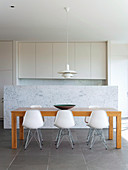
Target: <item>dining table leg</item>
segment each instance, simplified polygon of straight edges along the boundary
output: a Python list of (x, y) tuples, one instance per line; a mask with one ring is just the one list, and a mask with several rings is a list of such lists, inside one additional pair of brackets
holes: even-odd
[(112, 140), (113, 138), (113, 116), (110, 116), (109, 119), (109, 140)]
[(17, 147), (17, 130), (16, 126), (17, 122), (17, 118), (13, 112), (12, 113), (11, 117), (12, 123), (11, 121), (12, 125), (11, 124), (12, 128), (12, 149), (16, 149)]
[(116, 117), (116, 148), (119, 149), (121, 148), (121, 113), (117, 116)]
[(19, 136), (21, 137), (19, 137), (22, 141), (24, 138), (24, 129), (22, 125), (23, 121), (23, 117), (19, 117), (19, 126), (20, 130), (19, 131)]

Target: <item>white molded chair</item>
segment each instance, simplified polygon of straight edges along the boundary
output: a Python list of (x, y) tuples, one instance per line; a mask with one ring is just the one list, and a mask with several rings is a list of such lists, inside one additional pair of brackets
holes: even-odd
[[(90, 120), (90, 116), (88, 117), (89, 116), (85, 117), (85, 121), (86, 125), (90, 128), (89, 129), (86, 141), (87, 145), (91, 142), (90, 141), (92, 133), (93, 128), (88, 125), (88, 123)], [(98, 110), (100, 107), (96, 105), (90, 105), (89, 108), (90, 109), (94, 111), (94, 110)]]
[(73, 148), (74, 143), (73, 138), (71, 134), (70, 128), (74, 126), (75, 124), (74, 118), (72, 112), (69, 110), (59, 110), (57, 113), (55, 120), (54, 125), (59, 128), (59, 131), (56, 138), (55, 145), (56, 143), (56, 148), (58, 148), (60, 144), (61, 143), (64, 136), (67, 135), (69, 138), (71, 144), (72, 150), (74, 147)]
[[(28, 112), (27, 110), (23, 119), (23, 123), (22, 125), (27, 128), (29, 129), (26, 140), (25, 144), (25, 148), (23, 149), (27, 150), (26, 149), (33, 137), (35, 138), (38, 143), (40, 147), (41, 150), (42, 148), (42, 135), (40, 131), (38, 129), (42, 127), (44, 123), (42, 117), (42, 116), (39, 110), (28, 110)], [(35, 132), (32, 132), (33, 129), (35, 129)], [(31, 135), (31, 139), (30, 137)]]
[(95, 136), (100, 136), (100, 138), (105, 146), (106, 150), (107, 148), (107, 146), (105, 138), (102, 130), (104, 129), (102, 128), (107, 128), (109, 124), (108, 122), (108, 118), (106, 112), (103, 110), (94, 110), (91, 114), (88, 124), (92, 129), (90, 140), (91, 144), (90, 145), (90, 149), (92, 148), (93, 144), (94, 144), (96, 139), (95, 140)]

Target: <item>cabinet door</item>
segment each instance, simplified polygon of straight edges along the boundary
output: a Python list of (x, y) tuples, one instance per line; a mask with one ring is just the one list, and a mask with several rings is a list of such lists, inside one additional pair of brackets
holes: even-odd
[(35, 43), (19, 43), (19, 78), (35, 78)]
[(12, 42), (10, 41), (5, 42), (7, 41), (3, 42), (0, 42), (0, 70), (12, 70)]
[[(62, 78), (62, 75), (60, 74), (57, 73), (66, 69), (67, 59), (67, 44), (65, 43), (53, 43), (53, 78), (58, 78), (58, 77)], [(74, 70), (74, 43), (69, 43), (69, 55), (68, 55), (69, 57), (68, 58), (69, 62), (70, 70)]]
[(36, 78), (52, 78), (52, 43), (36, 43)]
[(75, 57), (76, 69), (77, 73), (76, 77), (83, 79), (89, 79), (90, 77), (90, 43), (76, 43), (75, 46)]
[(91, 43), (91, 79), (106, 79), (106, 43)]

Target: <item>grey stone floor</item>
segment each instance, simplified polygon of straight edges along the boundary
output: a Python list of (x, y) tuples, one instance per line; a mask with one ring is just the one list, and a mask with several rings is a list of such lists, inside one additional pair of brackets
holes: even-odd
[[(28, 147), (24, 152), (23, 141), (18, 140), (18, 149), (14, 150), (11, 149), (11, 130), (6, 130), (2, 129), (2, 125), (0, 122), (0, 170), (57, 170), (128, 170), (128, 119), (122, 121), (122, 149), (115, 149), (115, 131), (114, 134), (114, 140), (107, 140), (108, 148), (108, 150), (106, 150), (101, 142), (97, 140), (91, 151), (85, 142), (88, 130), (86, 129), (73, 129), (72, 132), (75, 142), (75, 146), (72, 151), (70, 144), (67, 139), (62, 142), (59, 149), (55, 149), (54, 141), (56, 136), (57, 130), (42, 130), (44, 140), (43, 149), (44, 150), (40, 150), (38, 144), (33, 140)], [(108, 131), (104, 130), (105, 135), (106, 139), (108, 138)]]

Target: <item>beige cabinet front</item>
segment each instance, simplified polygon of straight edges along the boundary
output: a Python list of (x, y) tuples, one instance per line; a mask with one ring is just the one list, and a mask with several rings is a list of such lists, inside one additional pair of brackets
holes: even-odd
[(52, 78), (52, 43), (36, 43), (36, 78)]
[(75, 62), (77, 74), (76, 77), (84, 79), (89, 79), (90, 77), (90, 43), (76, 43), (75, 46)]
[(91, 43), (91, 79), (106, 79), (106, 43), (102, 42), (104, 43)]
[(19, 78), (35, 78), (35, 43), (19, 43)]
[[(57, 73), (66, 69), (67, 59), (67, 44), (65, 43), (53, 43), (53, 78), (58, 78), (58, 77), (62, 78), (62, 75), (61, 75)], [(74, 58), (74, 43), (69, 43), (69, 47), (68, 62), (69, 60), (68, 64), (70, 65), (70, 70), (74, 70), (75, 61)]]
[(102, 42), (86, 43), (87, 42), (79, 43), (69, 43), (68, 47), (68, 62), (67, 59), (67, 44), (65, 43), (26, 43), (20, 42), (19, 45), (19, 78), (48, 78), (59, 79), (63, 78), (61, 74), (57, 73), (66, 69), (66, 64), (68, 63), (70, 67), (70, 70), (75, 70), (78, 74), (74, 75), (73, 79), (106, 79), (106, 55), (107, 57), (106, 50), (106, 42)]

